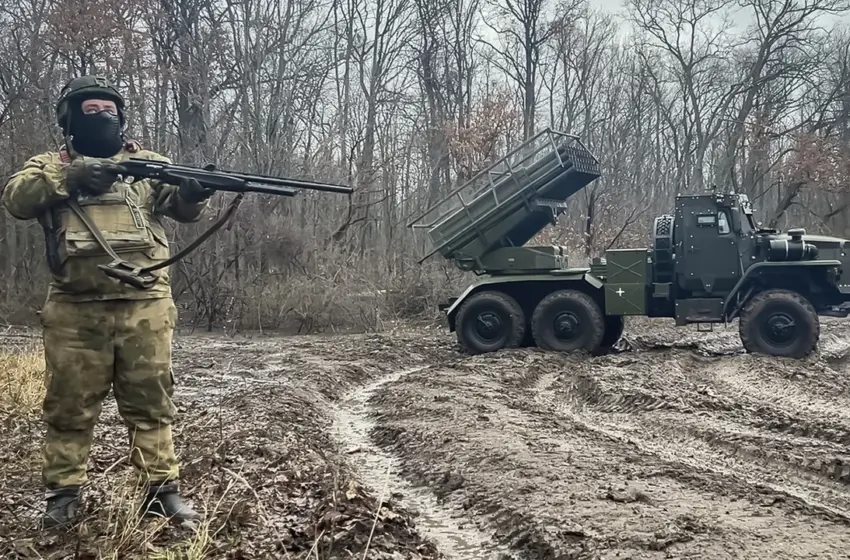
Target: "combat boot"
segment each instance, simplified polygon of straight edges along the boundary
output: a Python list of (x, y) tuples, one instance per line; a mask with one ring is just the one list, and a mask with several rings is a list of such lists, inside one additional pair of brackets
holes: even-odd
[(163, 517), (172, 518), (179, 521), (183, 521), (196, 520), (202, 518), (199, 514), (183, 502), (179, 494), (179, 487), (176, 481), (157, 484), (153, 484), (149, 486), (145, 499), (142, 505), (142, 510), (145, 517)]
[(57, 527), (65, 527), (73, 524), (77, 517), (77, 511), (79, 507), (80, 489), (78, 486), (71, 486), (48, 491), (46, 497), (47, 502), (45, 514), (42, 519), (42, 529), (49, 529)]

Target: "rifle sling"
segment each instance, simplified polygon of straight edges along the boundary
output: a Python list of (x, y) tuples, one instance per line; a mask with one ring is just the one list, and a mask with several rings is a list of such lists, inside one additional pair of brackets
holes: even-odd
[(70, 208), (79, 218), (84, 225), (92, 234), (99, 245), (113, 260), (107, 265), (97, 265), (104, 273), (111, 277), (140, 289), (148, 289), (155, 284), (157, 277), (151, 273), (156, 270), (167, 267), (183, 258), (200, 245), (227, 222), (233, 216), (245, 194), (239, 192), (230, 202), (222, 216), (209, 228), (200, 235), (191, 243), (174, 255), (164, 261), (152, 266), (142, 268), (134, 265), (120, 257), (111, 247), (101, 233), (75, 199), (68, 199), (67, 203)]

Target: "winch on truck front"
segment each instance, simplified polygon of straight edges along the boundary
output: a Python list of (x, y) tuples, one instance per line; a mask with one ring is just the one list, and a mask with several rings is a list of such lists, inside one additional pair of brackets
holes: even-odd
[(746, 351), (801, 358), (815, 349), (819, 336), (819, 315), (846, 316), (850, 307), (850, 288), (844, 239), (807, 235), (800, 229), (782, 232), (756, 228), (747, 196), (733, 193), (677, 196), (674, 214), (655, 218), (651, 247), (609, 250), (586, 267), (569, 267), (566, 247), (524, 245), (565, 210), (567, 200), (601, 175), (598, 162), (577, 137), (546, 128), (415, 218), (409, 227), (426, 232), (432, 249), (421, 260), (438, 253), (462, 269), (484, 277), (443, 306), (450, 328), (469, 352), (478, 353), (533, 344), (547, 350), (592, 352), (614, 345), (622, 335), (625, 316), (671, 317), (679, 326), (694, 323), (725, 323), (738, 318), (740, 335)]

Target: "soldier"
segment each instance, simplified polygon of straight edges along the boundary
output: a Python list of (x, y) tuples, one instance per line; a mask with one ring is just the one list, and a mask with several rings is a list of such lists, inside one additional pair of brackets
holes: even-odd
[[(42, 417), (47, 427), (42, 473), (47, 503), (43, 527), (54, 527), (75, 521), (81, 489), (87, 481), (86, 470), (94, 427), (111, 386), (122, 418), (129, 431), (130, 460), (148, 482), (143, 506), (147, 515), (163, 516), (180, 520), (197, 519), (199, 515), (182, 502), (178, 489), (179, 470), (170, 429), (176, 412), (172, 399), (171, 342), (178, 311), (172, 299), (168, 268), (160, 269), (155, 286), (143, 291), (108, 278), (96, 265), (111, 262), (102, 243), (103, 239), (124, 259), (144, 268), (169, 258), (169, 244), (161, 219), (166, 216), (181, 223), (198, 221), (213, 192), (192, 179), (176, 186), (151, 180), (117, 181), (113, 166), (128, 156), (168, 162), (167, 158), (124, 138), (124, 98), (104, 77), (84, 76), (70, 80), (62, 90), (56, 106), (56, 117), (66, 141), (61, 150), (33, 156), (5, 185), (1, 200), (11, 215), (22, 220), (38, 219), (46, 233), (47, 257), (52, 276), (41, 317), (48, 379)], [(71, 206), (74, 202), (89, 218), (83, 221)], [(102, 234), (100, 240), (84, 222), (88, 221)]]

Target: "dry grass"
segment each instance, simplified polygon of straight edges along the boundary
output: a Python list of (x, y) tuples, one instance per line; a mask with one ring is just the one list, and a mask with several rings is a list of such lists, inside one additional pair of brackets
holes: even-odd
[[(96, 481), (107, 486), (96, 493), (97, 511), (85, 511), (83, 521), (64, 537), (82, 544), (84, 549), (99, 560), (125, 558), (141, 552), (151, 558), (191, 560), (205, 558), (212, 540), (209, 519), (203, 522), (188, 534), (179, 543), (163, 547), (154, 544), (155, 539), (165, 528), (165, 522), (143, 520), (137, 508), (143, 496), (134, 482), (134, 473), (126, 471), (113, 478), (105, 476)], [(37, 419), (45, 392), (45, 364), (41, 345), (33, 342), (11, 343), (7, 341), (0, 353), (0, 421), (7, 425), (32, 427), (38, 424)], [(18, 458), (27, 457), (27, 461), (16, 461), (17, 465), (27, 467), (37, 476), (40, 442), (29, 439), (26, 446), (18, 449)], [(31, 539), (19, 539), (23, 551), (39, 541), (37, 537)], [(34, 516), (28, 515), (26, 519), (19, 519), (20, 525), (30, 525)], [(34, 509), (40, 506), (32, 503)]]
[(24, 344), (16, 346), (8, 346), (0, 351), (0, 414), (28, 416), (37, 412), (40, 408), (45, 393), (45, 367), (44, 360), (40, 345), (32, 344)]

